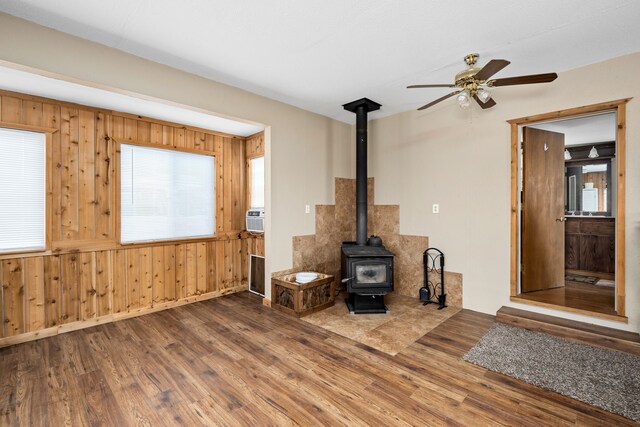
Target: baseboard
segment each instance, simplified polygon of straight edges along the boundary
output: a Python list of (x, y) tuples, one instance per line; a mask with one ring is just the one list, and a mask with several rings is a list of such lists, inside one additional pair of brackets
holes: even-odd
[(111, 314), (90, 319), (72, 322), (52, 327), (30, 332), (10, 337), (0, 338), (0, 348), (36, 340), (78, 330), (89, 328), (100, 325), (153, 313), (164, 310), (200, 301), (203, 301), (222, 296), (247, 290), (247, 285), (242, 285), (231, 288), (188, 297), (179, 300), (166, 302), (154, 305), (150, 307), (142, 308), (127, 312)]

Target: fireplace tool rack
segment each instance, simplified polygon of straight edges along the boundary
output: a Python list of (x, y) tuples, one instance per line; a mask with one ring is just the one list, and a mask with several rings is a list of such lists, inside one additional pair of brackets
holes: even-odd
[[(438, 311), (446, 307), (446, 300), (444, 273), (445, 257), (443, 252), (436, 248), (428, 248), (423, 253), (424, 279), (424, 285), (420, 290), (419, 296), (424, 305), (431, 304), (439, 304)], [(429, 280), (429, 273), (432, 273), (432, 277), (435, 277), (433, 281)], [(439, 282), (435, 280), (439, 275)]]

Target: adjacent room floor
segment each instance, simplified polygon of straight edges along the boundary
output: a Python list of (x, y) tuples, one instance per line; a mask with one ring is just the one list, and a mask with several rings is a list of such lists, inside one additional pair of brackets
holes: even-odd
[(517, 294), (517, 298), (521, 299), (566, 307), (609, 315), (616, 316), (615, 305), (615, 287), (599, 285), (567, 280), (565, 286), (553, 289)]
[(495, 321), (493, 316), (462, 310), (394, 356), (263, 306), (259, 298), (246, 292), (14, 346), (0, 350), (0, 424), (7, 425), (212, 425), (430, 425), (573, 425), (634, 425), (631, 421), (560, 395), (462, 361), (461, 356), (476, 343)]

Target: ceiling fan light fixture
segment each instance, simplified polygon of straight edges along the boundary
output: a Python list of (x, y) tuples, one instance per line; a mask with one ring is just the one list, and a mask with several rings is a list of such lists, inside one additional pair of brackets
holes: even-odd
[(466, 108), (470, 106), (470, 98), (468, 90), (464, 90), (458, 94), (457, 99), (458, 104), (463, 108)]
[(480, 89), (477, 93), (478, 98), (484, 103), (486, 103), (490, 98), (491, 100), (491, 93), (488, 91), (484, 89)]
[(595, 146), (593, 146), (589, 153), (588, 157), (591, 158), (595, 158), (599, 157), (599, 154)]

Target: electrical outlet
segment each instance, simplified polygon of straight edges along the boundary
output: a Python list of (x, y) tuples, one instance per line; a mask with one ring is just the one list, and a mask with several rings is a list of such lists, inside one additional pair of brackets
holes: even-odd
[(439, 214), (439, 204), (433, 204), (432, 207), (432, 213), (437, 214)]
[(308, 214), (310, 213), (310, 205), (306, 204), (308, 205), (305, 205), (305, 213)]

